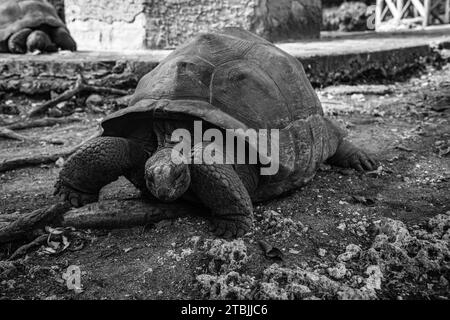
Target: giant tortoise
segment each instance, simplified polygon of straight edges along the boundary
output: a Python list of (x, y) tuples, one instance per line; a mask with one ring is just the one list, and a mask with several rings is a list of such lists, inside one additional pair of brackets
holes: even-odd
[(65, 50), (76, 51), (76, 44), (62, 20), (58, 16), (55, 8), (45, 0), (2, 0), (0, 4), (0, 52), (19, 53), (33, 52), (37, 50), (41, 52), (53, 52), (59, 49)]
[[(227, 28), (219, 32), (201, 34), (177, 49), (141, 79), (128, 107), (106, 117), (102, 123), (103, 135), (88, 142), (69, 158), (61, 170), (54, 192), (74, 206), (80, 206), (97, 200), (101, 188), (123, 175), (147, 196), (164, 201), (172, 201), (181, 197), (200, 202), (211, 211), (213, 229), (218, 236), (229, 237), (242, 236), (252, 226), (253, 202), (270, 199), (305, 184), (312, 179), (319, 165), (325, 160), (334, 165), (362, 170), (373, 170), (376, 164), (367, 154), (345, 139), (341, 129), (324, 116), (320, 101), (307, 78), (301, 63), (296, 59), (267, 41), (249, 32), (234, 28)], [(171, 136), (175, 129), (182, 128), (192, 133), (195, 121), (201, 121), (203, 130), (215, 129), (221, 132), (238, 128), (234, 137), (246, 146), (244, 160), (249, 158), (250, 150), (260, 152), (256, 143), (245, 134), (248, 129), (277, 129), (279, 137), (275, 149), (261, 156), (256, 163), (216, 162), (195, 161), (216, 141), (191, 142), (193, 151), (189, 153), (174, 152), (179, 141)], [(278, 171), (274, 174), (261, 175), (261, 168), (272, 164), (277, 161)], [(227, 150), (212, 148), (212, 153)], [(188, 158), (194, 161), (179, 161)]]

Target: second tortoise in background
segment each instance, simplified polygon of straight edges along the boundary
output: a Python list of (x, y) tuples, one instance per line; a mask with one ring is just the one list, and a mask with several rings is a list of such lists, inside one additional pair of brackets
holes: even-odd
[(77, 46), (64, 23), (58, 16), (55, 8), (45, 0), (2, 0), (0, 4), (0, 52), (11, 53), (20, 53), (33, 52), (37, 50), (41, 52), (54, 52), (59, 49), (64, 50), (76, 51)]

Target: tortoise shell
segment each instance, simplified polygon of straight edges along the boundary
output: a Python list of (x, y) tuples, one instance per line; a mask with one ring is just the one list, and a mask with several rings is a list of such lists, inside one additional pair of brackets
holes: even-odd
[[(0, 4), (0, 48), (6, 48), (8, 39), (11, 35), (20, 30), (26, 28), (36, 28), (42, 25), (45, 25), (53, 27), (63, 27), (67, 29), (62, 21), (57, 14), (56, 9), (49, 3), (45, 0), (2, 0)], [(0, 50), (0, 52), (8, 50)]]
[(326, 129), (326, 123), (320, 101), (307, 78), (302, 65), (298, 60), (267, 41), (249, 32), (235, 28), (227, 28), (220, 32), (200, 34), (173, 52), (154, 69), (141, 79), (131, 100), (129, 106), (106, 117), (102, 123), (104, 135), (120, 136), (127, 137), (136, 126), (152, 124), (147, 118), (161, 117), (165, 114), (183, 114), (197, 117), (224, 129), (279, 129), (279, 157), (269, 156), (269, 161), (278, 162), (279, 169), (277, 174), (261, 176), (259, 187), (252, 199), (264, 200), (305, 184), (313, 177), (319, 163), (334, 153), (337, 146), (336, 139), (330, 139)]

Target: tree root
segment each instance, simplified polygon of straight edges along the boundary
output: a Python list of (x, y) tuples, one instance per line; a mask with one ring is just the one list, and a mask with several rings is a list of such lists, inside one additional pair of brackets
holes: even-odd
[(36, 107), (31, 110), (28, 115), (29, 118), (35, 117), (44, 113), (50, 108), (55, 106), (61, 102), (66, 101), (79, 94), (84, 92), (95, 93), (103, 93), (117, 95), (127, 95), (128, 91), (107, 87), (98, 86), (90, 85), (86, 83), (84, 78), (80, 73), (74, 87), (67, 90), (60, 95), (55, 98), (48, 101), (43, 104)]
[(58, 139), (46, 138), (42, 137), (36, 138), (27, 136), (20, 134), (17, 133), (10, 129), (4, 127), (0, 127), (0, 137), (16, 140), (23, 141), (28, 141), (39, 142), (41, 141), (53, 144), (60, 145), (64, 144), (64, 141)]
[(45, 208), (41, 208), (29, 213), (21, 215), (18, 219), (4, 227), (0, 228), (0, 243), (8, 243), (19, 240), (27, 239), (31, 233), (32, 234), (48, 225), (55, 227), (73, 227), (77, 229), (104, 229), (125, 228), (143, 225), (153, 224), (165, 220), (172, 220), (195, 213), (203, 213), (203, 209), (186, 202), (174, 203), (169, 204), (165, 203), (146, 202), (144, 199), (129, 199), (127, 200), (107, 200), (86, 205), (80, 208), (70, 208), (70, 204), (66, 203), (58, 203)]
[(52, 163), (59, 159), (60, 157), (64, 158), (69, 156), (77, 150), (80, 146), (84, 144), (88, 141), (100, 135), (98, 132), (74, 147), (69, 149), (51, 154), (35, 155), (23, 157), (19, 157), (11, 159), (7, 159), (0, 162), (0, 172), (4, 172), (28, 166), (32, 166), (44, 164)]

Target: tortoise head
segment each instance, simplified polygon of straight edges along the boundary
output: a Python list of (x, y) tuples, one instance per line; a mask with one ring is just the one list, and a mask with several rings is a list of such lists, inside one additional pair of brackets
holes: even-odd
[(188, 165), (184, 162), (181, 154), (177, 151), (169, 147), (160, 149), (148, 159), (145, 165), (145, 179), (148, 190), (157, 198), (166, 202), (170, 202), (179, 198), (186, 192), (190, 185), (191, 180)]
[(28, 37), (26, 41), (26, 45), (28, 49), (29, 52), (33, 52), (36, 50), (38, 50), (42, 52), (51, 51), (56, 51), (52, 42), (49, 36), (43, 31), (39, 30), (34, 30)]

